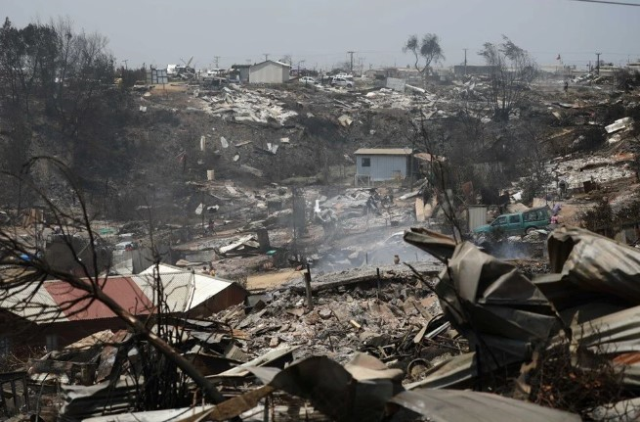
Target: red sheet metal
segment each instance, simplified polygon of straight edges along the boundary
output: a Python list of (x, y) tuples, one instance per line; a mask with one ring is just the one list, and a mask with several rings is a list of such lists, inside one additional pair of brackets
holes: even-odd
[[(108, 318), (117, 317), (107, 306), (98, 301), (86, 299), (87, 293), (81, 289), (75, 288), (62, 281), (43, 283), (46, 289), (54, 300), (60, 306), (68, 320), (86, 320)], [(113, 299), (120, 306), (134, 315), (145, 315), (151, 313), (154, 308), (151, 299), (147, 298), (134, 281), (128, 277), (110, 277), (106, 281), (100, 280), (102, 291)]]

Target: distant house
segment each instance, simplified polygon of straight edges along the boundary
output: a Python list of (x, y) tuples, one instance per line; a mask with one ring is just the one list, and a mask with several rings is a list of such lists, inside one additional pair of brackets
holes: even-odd
[(289, 64), (268, 60), (267, 61), (257, 64), (251, 66), (249, 70), (249, 83), (255, 84), (259, 83), (268, 84), (278, 84), (283, 83), (289, 80), (291, 67)]
[[(0, 303), (0, 357), (11, 353), (24, 356), (29, 349), (46, 348), (51, 350), (60, 348), (100, 331), (126, 329), (126, 324), (101, 302), (84, 300), (84, 291), (74, 288), (64, 281), (44, 281), (40, 287), (38, 282), (18, 288)], [(171, 315), (193, 318), (204, 318), (236, 304), (243, 303), (248, 294), (240, 285), (218, 278), (166, 265), (158, 265), (160, 287), (164, 294), (164, 306)], [(138, 275), (110, 277), (104, 281), (102, 290), (120, 306), (136, 317), (147, 318), (156, 313), (158, 286), (153, 275), (157, 267), (153, 266)]]
[(229, 79), (237, 81), (241, 83), (249, 83), (249, 79), (251, 64), (233, 64), (229, 73)]
[(409, 148), (361, 148), (355, 152), (356, 158), (356, 169), (355, 184), (358, 185), (391, 180), (401, 180), (416, 174), (419, 168), (413, 155), (413, 150)]

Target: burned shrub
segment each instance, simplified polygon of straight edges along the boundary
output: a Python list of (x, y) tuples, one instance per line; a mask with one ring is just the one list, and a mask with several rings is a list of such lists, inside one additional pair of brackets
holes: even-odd
[(593, 232), (601, 234), (608, 237), (613, 237), (613, 212), (606, 197), (598, 198), (598, 201), (595, 207), (583, 213), (581, 217), (582, 222), (581, 226)]
[(637, 70), (632, 71), (625, 69), (620, 69), (614, 74), (616, 88), (622, 90), (627, 91), (631, 91), (636, 87), (640, 86), (640, 72)]
[(148, 120), (155, 125), (158, 124), (165, 124), (173, 127), (177, 127), (180, 125), (181, 121), (180, 117), (175, 113), (169, 110), (162, 109), (158, 109), (153, 112), (153, 119)]
[(567, 339), (544, 351), (534, 359), (534, 369), (528, 373), (526, 387), (529, 391), (528, 399), (533, 403), (552, 408), (580, 414), (586, 420), (591, 420), (591, 416), (596, 408), (620, 401), (625, 398), (622, 381), (623, 375), (609, 360), (604, 357), (581, 350), (579, 354), (586, 355), (583, 359), (588, 360), (588, 365), (574, 365), (575, 352), (571, 350), (571, 342)]
[(595, 150), (599, 148), (604, 144), (606, 140), (606, 136), (604, 131), (600, 128), (596, 127), (590, 127), (581, 135), (578, 149), (583, 150), (590, 151)]
[(609, 125), (609, 122), (613, 122), (618, 119), (626, 117), (627, 112), (623, 104), (619, 103), (620, 104), (613, 104), (606, 108), (603, 115), (604, 122)]

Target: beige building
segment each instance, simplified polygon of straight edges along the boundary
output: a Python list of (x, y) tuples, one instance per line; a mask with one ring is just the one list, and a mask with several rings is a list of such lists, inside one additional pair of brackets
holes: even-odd
[(268, 60), (267, 61), (251, 66), (249, 70), (249, 83), (276, 84), (283, 83), (289, 80), (291, 67), (289, 64)]

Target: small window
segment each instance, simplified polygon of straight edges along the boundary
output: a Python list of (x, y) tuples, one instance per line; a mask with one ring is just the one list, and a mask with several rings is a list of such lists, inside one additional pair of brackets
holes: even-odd
[(510, 224), (515, 223), (520, 223), (520, 216), (518, 215), (514, 215), (509, 217), (509, 222)]
[(367, 157), (368, 158), (362, 158), (362, 167), (370, 167), (371, 165), (371, 159)]
[(498, 217), (492, 224), (493, 225), (502, 225), (506, 224), (507, 220), (508, 219), (504, 216), (500, 216), (502, 217)]

